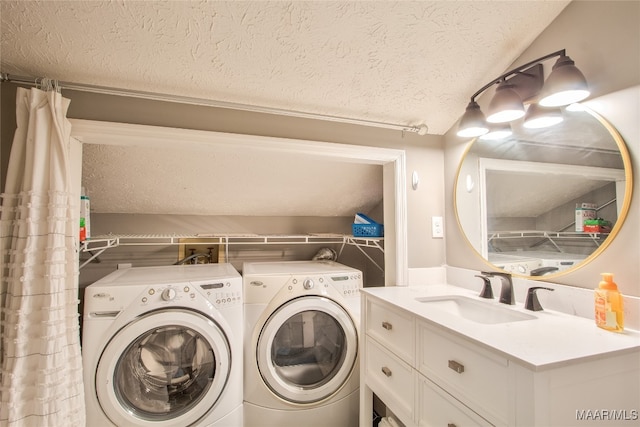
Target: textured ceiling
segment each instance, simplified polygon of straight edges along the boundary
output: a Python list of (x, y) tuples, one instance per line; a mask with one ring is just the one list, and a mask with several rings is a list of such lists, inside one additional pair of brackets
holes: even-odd
[(46, 77), (63, 81), (177, 95), (407, 125), (427, 124), (430, 134), (442, 134), (452, 127), (462, 113), (471, 94), (485, 83), (504, 71), (567, 5), (569, 1), (341, 1), (337, 2), (317, 1), (215, 1), (3, 1), (1, 5), (1, 72), (23, 76)]
[(368, 212), (382, 201), (382, 165), (340, 162), (317, 159), (310, 161), (302, 155), (275, 153), (263, 150), (251, 152), (244, 150), (188, 150), (177, 148), (158, 148), (151, 150), (147, 147), (84, 144), (83, 149), (83, 172), (82, 181), (91, 199), (92, 211), (102, 213), (150, 213), (206, 215), (315, 216), (351, 216), (358, 212)]

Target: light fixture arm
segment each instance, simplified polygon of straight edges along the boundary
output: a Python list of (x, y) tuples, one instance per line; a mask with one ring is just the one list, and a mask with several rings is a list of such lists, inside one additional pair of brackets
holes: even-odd
[(505, 73), (488, 83), (471, 96), (470, 101), (475, 103), (475, 98), (477, 97), (490, 87), (501, 82), (506, 81), (507, 78), (519, 73), (536, 64), (557, 56), (565, 56), (567, 50), (564, 49), (551, 53), (539, 58), (522, 65)]

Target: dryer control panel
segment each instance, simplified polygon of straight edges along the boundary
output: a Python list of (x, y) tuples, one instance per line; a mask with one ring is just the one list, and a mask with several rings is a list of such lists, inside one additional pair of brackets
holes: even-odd
[(288, 262), (267, 262), (245, 263), (243, 267), (243, 280), (244, 286), (243, 295), (245, 304), (267, 304), (278, 298), (287, 299), (292, 297), (308, 295), (326, 295), (335, 298), (350, 298), (359, 299), (360, 290), (363, 286), (363, 273), (359, 270), (334, 262), (326, 261), (290, 261)]
[[(302, 291), (317, 291), (322, 294), (322, 289), (330, 286), (336, 290), (341, 297), (359, 297), (361, 289), (363, 285), (361, 272), (354, 274), (319, 275), (299, 276), (293, 276), (288, 286), (288, 290), (293, 292)], [(301, 289), (295, 289), (300, 287), (301, 284)]]

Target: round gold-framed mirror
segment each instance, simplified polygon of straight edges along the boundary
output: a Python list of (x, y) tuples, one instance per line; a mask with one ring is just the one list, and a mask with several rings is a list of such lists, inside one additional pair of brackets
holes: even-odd
[(606, 119), (584, 106), (572, 106), (562, 111), (563, 122), (550, 127), (539, 129), (525, 129), (520, 121), (512, 124), (513, 134), (505, 138), (492, 140), (477, 138), (469, 142), (458, 167), (454, 189), (454, 207), (458, 225), (467, 242), (489, 266), (531, 279), (548, 279), (569, 273), (587, 264), (605, 250), (618, 233), (629, 211), (632, 192), (632, 169), (630, 156), (623, 138)]

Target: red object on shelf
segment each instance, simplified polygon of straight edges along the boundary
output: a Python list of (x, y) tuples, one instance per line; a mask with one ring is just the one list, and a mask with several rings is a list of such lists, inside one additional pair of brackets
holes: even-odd
[(583, 230), (585, 232), (586, 232), (607, 233), (611, 231), (611, 227), (607, 226), (597, 225), (584, 225)]

